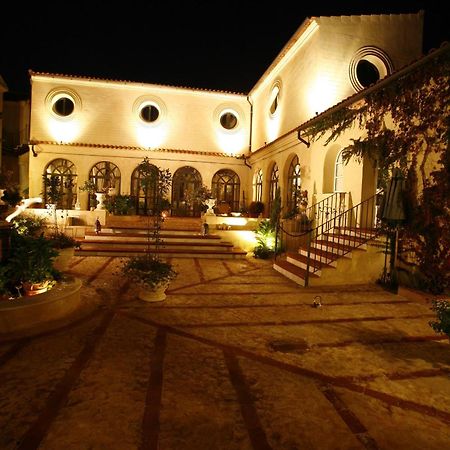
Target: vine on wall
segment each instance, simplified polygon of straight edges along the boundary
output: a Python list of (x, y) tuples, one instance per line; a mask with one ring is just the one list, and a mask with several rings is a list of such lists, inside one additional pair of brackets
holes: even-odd
[(343, 152), (344, 161), (348, 162), (353, 157), (359, 160), (366, 158), (377, 162), (379, 173), (387, 173), (394, 167), (399, 167), (406, 179), (406, 192), (407, 220), (402, 228), (401, 251), (407, 248), (415, 253), (416, 266), (419, 270), (420, 287), (435, 293), (447, 292), (450, 287), (450, 165), (449, 142), (450, 112), (450, 46), (449, 44), (418, 66), (391, 82), (371, 91), (365, 96), (363, 105), (342, 108), (325, 116), (306, 130), (312, 140), (317, 140), (329, 133), (324, 145), (333, 141), (351, 127), (356, 125), (364, 131), (363, 136), (354, 140)]

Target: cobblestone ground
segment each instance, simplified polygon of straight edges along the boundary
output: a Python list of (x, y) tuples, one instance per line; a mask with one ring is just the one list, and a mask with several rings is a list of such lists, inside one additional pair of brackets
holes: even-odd
[[(428, 324), (433, 316), (425, 300), (388, 293), (375, 286), (303, 289), (271, 269), (270, 262), (251, 258), (240, 260), (172, 259), (179, 273), (164, 302), (150, 304), (138, 300), (132, 287), (117, 275), (119, 258), (74, 257), (70, 272), (83, 280), (84, 318), (55, 330), (0, 342), (0, 449), (109, 450), (145, 449), (176, 450), (293, 449), (350, 449), (441, 450), (450, 448), (450, 347), (448, 339), (435, 334)], [(320, 294), (324, 306), (313, 309), (312, 302)]]

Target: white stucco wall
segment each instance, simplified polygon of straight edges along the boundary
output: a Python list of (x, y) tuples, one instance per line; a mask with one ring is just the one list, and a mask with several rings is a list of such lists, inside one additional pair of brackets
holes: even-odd
[[(315, 18), (300, 37), (298, 43), (290, 49), (270, 71), (264, 74), (250, 94), (253, 105), (252, 149), (253, 151), (273, 141), (284, 134), (356, 92), (350, 81), (350, 65), (358, 50), (364, 47), (381, 49), (391, 61), (394, 71), (402, 67), (421, 56), (422, 47), (423, 17), (422, 13), (415, 14), (323, 17)], [(269, 113), (272, 88), (278, 82), (280, 86), (280, 100), (277, 113), (272, 117)]]
[[(32, 85), (31, 140), (76, 143), (103, 144), (149, 148), (182, 149), (238, 154), (247, 151), (249, 143), (250, 106), (245, 95), (124, 82), (94, 80), (36, 74), (31, 76)], [(59, 117), (52, 113), (49, 98), (54, 92), (73, 93), (77, 99), (74, 113), (67, 117)], [(160, 110), (160, 116), (156, 122), (151, 124), (145, 123), (139, 117), (140, 106), (147, 101), (155, 102)], [(221, 112), (229, 109), (234, 111), (238, 118), (238, 126), (232, 130), (225, 130), (219, 122)]]

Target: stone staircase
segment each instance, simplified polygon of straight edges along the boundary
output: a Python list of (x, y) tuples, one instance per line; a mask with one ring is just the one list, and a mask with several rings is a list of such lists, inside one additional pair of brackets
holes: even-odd
[(94, 230), (86, 230), (83, 238), (78, 240), (80, 248), (75, 251), (75, 256), (136, 256), (149, 251), (165, 257), (230, 258), (244, 258), (248, 252), (234, 246), (232, 242), (227, 241), (215, 234), (202, 235), (201, 230), (201, 218), (168, 218), (163, 222), (159, 236), (161, 241), (157, 249), (154, 240), (151, 218), (135, 216), (113, 216), (108, 218), (107, 222), (98, 235)]
[[(288, 252), (274, 261), (273, 268), (291, 280), (302, 286), (309, 286), (353, 284), (358, 284), (375, 282), (380, 276), (384, 263), (384, 243), (378, 239), (379, 233), (377, 229), (369, 229), (337, 227), (330, 230), (311, 242), (310, 249), (310, 257), (308, 262), (308, 249), (306, 245), (300, 245), (297, 252)], [(307, 269), (309, 274), (307, 283)]]

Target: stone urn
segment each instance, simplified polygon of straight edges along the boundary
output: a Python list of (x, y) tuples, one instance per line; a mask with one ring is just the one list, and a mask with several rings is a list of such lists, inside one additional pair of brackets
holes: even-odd
[(216, 199), (212, 198), (208, 198), (210, 199), (206, 199), (204, 203), (205, 203), (208, 208), (205, 214), (208, 215), (215, 215), (214, 211), (213, 209), (216, 203)]
[(95, 194), (97, 202), (96, 210), (101, 210), (105, 209), (104, 200), (105, 202), (105, 193), (100, 192), (96, 192)]

